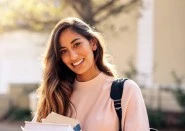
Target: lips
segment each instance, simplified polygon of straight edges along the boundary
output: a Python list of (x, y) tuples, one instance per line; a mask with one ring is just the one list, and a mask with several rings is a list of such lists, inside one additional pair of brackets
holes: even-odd
[(82, 63), (84, 59), (82, 59), (74, 63), (72, 63), (73, 66), (77, 66), (81, 64)]

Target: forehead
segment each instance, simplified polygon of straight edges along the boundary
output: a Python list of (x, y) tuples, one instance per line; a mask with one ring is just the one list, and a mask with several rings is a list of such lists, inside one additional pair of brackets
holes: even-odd
[(59, 41), (60, 45), (71, 43), (73, 40), (78, 38), (81, 39), (85, 39), (85, 37), (84, 37), (80, 34), (70, 29), (67, 29), (61, 33), (59, 37)]

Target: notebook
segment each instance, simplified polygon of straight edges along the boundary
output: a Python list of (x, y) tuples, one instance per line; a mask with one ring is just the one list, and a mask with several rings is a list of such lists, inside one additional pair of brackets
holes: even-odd
[(81, 131), (80, 124), (80, 122), (76, 119), (71, 118), (52, 112), (44, 119), (42, 119), (42, 122), (31, 122), (25, 121), (25, 127), (21, 129), (23, 129), (25, 131)]
[(62, 124), (48, 123), (44, 123), (30, 122), (25, 122), (25, 126), (23, 130), (24, 131), (74, 131), (72, 127), (73, 126), (71, 126), (67, 124)]

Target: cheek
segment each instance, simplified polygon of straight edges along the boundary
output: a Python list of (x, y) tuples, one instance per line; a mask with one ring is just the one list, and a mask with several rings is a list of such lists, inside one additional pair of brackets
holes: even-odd
[(83, 55), (86, 55), (87, 60), (92, 64), (92, 63), (94, 60), (94, 56), (93, 51), (89, 50), (89, 51), (84, 53), (87, 53)]
[(88, 55), (86, 56), (93, 55), (93, 51), (90, 47), (86, 47), (88, 48), (82, 49), (84, 50), (80, 52), (84, 54), (82, 55)]
[(68, 61), (68, 60), (65, 56), (61, 56), (61, 61), (62, 59), (63, 63), (67, 65)]

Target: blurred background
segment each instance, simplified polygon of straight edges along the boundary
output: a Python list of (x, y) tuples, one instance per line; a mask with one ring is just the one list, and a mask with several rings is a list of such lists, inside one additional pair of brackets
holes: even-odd
[(51, 31), (55, 24), (63, 18), (72, 16), (80, 18), (102, 33), (106, 41), (107, 53), (113, 56), (112, 60), (116, 66), (120, 76), (130, 78), (136, 81), (139, 85), (142, 91), (149, 115), (150, 126), (161, 131), (185, 131), (185, 23), (185, 0), (95, 0), (7, 0), (0, 0), (0, 90), (0, 131), (21, 131), (20, 126), (24, 126), (24, 120), (32, 120), (32, 112), (34, 113), (36, 108), (37, 98), (35, 91), (40, 85), (42, 78), (42, 55)]

